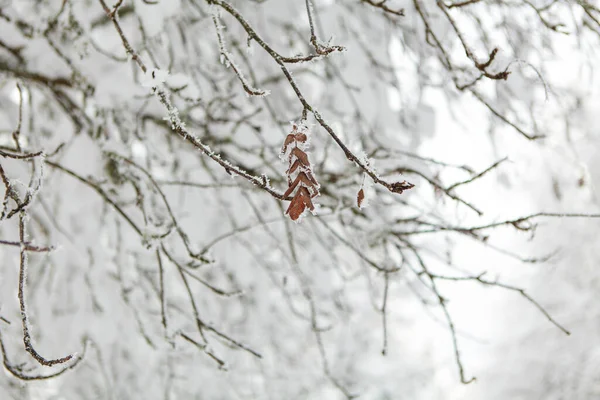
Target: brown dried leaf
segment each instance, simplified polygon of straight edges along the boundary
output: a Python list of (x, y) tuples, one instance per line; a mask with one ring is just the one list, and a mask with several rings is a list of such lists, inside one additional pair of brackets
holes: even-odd
[(288, 146), (293, 142), (294, 142), (295, 138), (294, 134), (288, 134), (284, 142), (281, 152), (283, 154), (285, 154), (287, 151)]
[(316, 188), (320, 186), (319, 184), (314, 177), (312, 173), (308, 168), (303, 166), (301, 162), (297, 159), (288, 170), (287, 172), (288, 176), (288, 182), (289, 180), (289, 175), (295, 172), (298, 168), (302, 168), (304, 173), (310, 182), (309, 186), (313, 186)]
[(361, 188), (358, 193), (357, 196), (357, 204), (358, 208), (361, 208), (361, 206), (365, 197), (364, 190)]
[(315, 195), (318, 194), (318, 190), (317, 185), (313, 184), (314, 178), (312, 180), (307, 176), (305, 172), (300, 172), (293, 182), (286, 191), (283, 196), (285, 198), (289, 196), (301, 182), (307, 187), (311, 188), (315, 194), (311, 197), (317, 196)]
[(307, 188), (301, 186), (298, 191), (292, 200), (286, 212), (294, 222), (303, 214), (307, 207), (312, 211), (313, 211), (315, 207), (312, 203), (310, 194)]
[(299, 182), (298, 176), (294, 181), (295, 182), (291, 183), (285, 193), (283, 194), (283, 198), (287, 198), (294, 190), (298, 184)]
[(305, 210), (307, 208), (303, 199), (304, 196), (300, 195), (300, 192), (298, 192), (291, 201), (289, 206), (286, 212), (294, 222), (300, 217)]
[(313, 182), (314, 181), (311, 181), (305, 172), (300, 172), (297, 177), (306, 187), (313, 187), (315, 186)]
[(291, 150), (290, 157), (295, 156), (304, 166), (309, 167), (310, 163), (308, 159), (308, 155), (297, 147)]
[(296, 133), (294, 136), (296, 141), (298, 142), (305, 143), (307, 139), (307, 135), (303, 133)]
[(312, 183), (316, 190), (320, 185), (319, 184), (314, 177), (311, 171), (310, 170), (306, 170), (308, 171), (305, 171), (306, 175), (308, 178)]
[(288, 170), (287, 173), (288, 175), (293, 173), (296, 169), (302, 165), (299, 160), (296, 160)]
[(307, 188), (303, 187), (302, 186), (299, 190), (298, 194), (301, 198), (305, 206), (309, 208), (312, 212), (314, 209), (314, 205), (312, 204), (311, 197), (310, 193)]

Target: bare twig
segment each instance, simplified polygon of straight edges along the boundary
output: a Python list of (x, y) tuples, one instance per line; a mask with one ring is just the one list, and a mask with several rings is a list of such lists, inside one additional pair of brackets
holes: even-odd
[(23, 341), (25, 346), (25, 350), (37, 361), (44, 366), (51, 366), (65, 363), (72, 359), (74, 355), (67, 355), (67, 356), (55, 359), (46, 359), (37, 352), (33, 346), (31, 340), (28, 314), (25, 296), (25, 287), (27, 279), (27, 252), (25, 244), (26, 242), (25, 219), (26, 215), (24, 211), (21, 211), (19, 218), (19, 241), (21, 245), (20, 256), (19, 278), (18, 285), (18, 297), (20, 306), (23, 334)]
[(508, 158), (509, 157), (504, 157), (504, 158), (496, 162), (481, 172), (469, 179), (464, 181), (458, 182), (446, 188), (446, 191), (450, 192), (451, 191), (457, 187), (462, 185), (471, 183), (497, 167), (503, 162), (507, 160)]
[(437, 279), (455, 281), (471, 281), (478, 282), (484, 285), (490, 286), (494, 286), (516, 292), (518, 293), (537, 308), (550, 322), (567, 335), (572, 334), (566, 328), (555, 320), (539, 303), (526, 293), (524, 289), (509, 285), (500, 282), (487, 280), (483, 278), (485, 273), (482, 273), (476, 276), (456, 277), (448, 276), (444, 276), (432, 274), (432, 277)]
[(387, 1), (388, 0), (361, 0), (361, 2), (368, 4), (372, 6), (380, 9), (387, 13), (389, 13), (398, 16), (404, 16), (404, 9), (396, 9), (398, 10), (393, 9), (386, 5)]
[(19, 141), (22, 126), (23, 108), (23, 92), (20, 82), (16, 86), (18, 91), (19, 97), (19, 101), (18, 122), (17, 127), (12, 135), (13, 141), (14, 139), (15, 146), (18, 152), (21, 152), (21, 147)]
[(2, 331), (0, 328), (0, 352), (2, 353), (3, 363), (4, 366), (9, 373), (20, 380), (27, 381), (44, 380), (57, 377), (74, 368), (82, 361), (85, 356), (87, 346), (87, 342), (84, 342), (83, 352), (72, 357), (73, 362), (59, 370), (53, 373), (48, 374), (32, 375), (24, 373), (22, 368), (20, 366), (12, 364), (8, 358), (2, 335)]
[(382, 304), (380, 311), (381, 311), (382, 319), (383, 341), (382, 349), (381, 351), (382, 355), (387, 355), (388, 339), (388, 335), (387, 312), (387, 307), (389, 291), (389, 284), (390, 286), (389, 277), (389, 273), (384, 273), (384, 290)]

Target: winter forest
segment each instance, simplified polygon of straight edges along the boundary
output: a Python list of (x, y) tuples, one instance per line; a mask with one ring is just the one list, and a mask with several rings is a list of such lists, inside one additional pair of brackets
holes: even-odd
[(496, 400), (584, 400), (600, 398), (600, 209), (600, 2), (593, 0), (0, 0), (0, 348), (4, 372), (0, 376), (0, 399), (35, 400), (123, 399)]

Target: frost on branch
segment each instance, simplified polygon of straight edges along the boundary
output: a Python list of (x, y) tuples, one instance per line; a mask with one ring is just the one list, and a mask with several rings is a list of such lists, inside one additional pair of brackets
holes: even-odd
[(264, 97), (269, 95), (270, 91), (253, 87), (246, 77), (242, 72), (240, 67), (235, 62), (232, 55), (228, 50), (226, 46), (224, 34), (223, 32), (224, 28), (220, 20), (220, 16), (219, 9), (213, 5), (211, 7), (212, 17), (217, 35), (220, 53), (220, 62), (228, 68), (231, 68), (237, 76), (241, 83), (247, 95), (250, 96)]
[(294, 221), (298, 220), (307, 208), (314, 213), (315, 209), (311, 199), (319, 195), (319, 185), (314, 176), (306, 150), (310, 133), (307, 127), (302, 123), (298, 124), (294, 123), (292, 131), (285, 139), (281, 152), (282, 158), (287, 158), (288, 164), (288, 169), (286, 172), (288, 183), (288, 188), (283, 196), (286, 198), (293, 194), (293, 196), (286, 213)]

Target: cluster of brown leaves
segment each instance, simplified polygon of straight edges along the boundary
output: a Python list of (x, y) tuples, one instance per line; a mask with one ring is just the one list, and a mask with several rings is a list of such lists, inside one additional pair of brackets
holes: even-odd
[(300, 128), (294, 123), (292, 131), (286, 138), (282, 148), (282, 154), (287, 155), (289, 166), (286, 172), (288, 180), (288, 188), (284, 194), (285, 199), (294, 193), (286, 213), (292, 220), (296, 221), (304, 212), (307, 208), (313, 212), (315, 208), (312, 202), (312, 198), (316, 197), (319, 193), (319, 184), (314, 177), (308, 156), (303, 150), (306, 146), (307, 136), (304, 132), (306, 127)]

